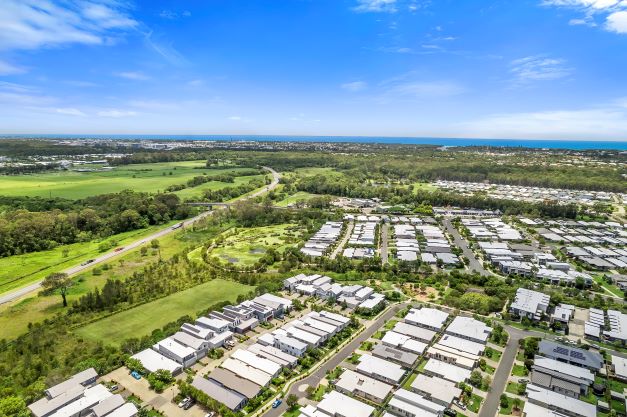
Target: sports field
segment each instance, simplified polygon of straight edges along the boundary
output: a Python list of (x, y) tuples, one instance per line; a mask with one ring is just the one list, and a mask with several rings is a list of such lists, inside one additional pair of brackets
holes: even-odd
[(238, 295), (244, 295), (252, 291), (254, 287), (231, 281), (216, 279), (189, 289), (113, 315), (80, 328), (75, 332), (83, 337), (94, 340), (101, 341), (105, 344), (118, 345), (126, 339), (134, 337), (140, 338), (163, 326), (168, 323), (176, 320), (185, 314), (195, 317), (198, 312), (211, 306), (221, 301), (228, 301), (235, 302)]
[[(15, 176), (0, 176), (0, 195), (17, 196), (61, 197), (71, 199), (78, 199), (95, 195), (118, 192), (123, 190), (130, 189), (137, 191), (150, 192), (164, 191), (170, 185), (181, 184), (196, 176), (205, 174), (214, 175), (233, 173), (248, 169), (238, 168), (204, 169), (205, 161), (140, 164), (128, 165), (116, 167), (109, 171), (95, 172), (83, 172), (67, 171)], [(217, 187), (230, 185), (227, 183), (218, 183)]]
[[(302, 240), (304, 229), (295, 224), (283, 224), (270, 226), (241, 229), (231, 229), (223, 234), (224, 241), (211, 251), (210, 255), (218, 258), (224, 262), (240, 265), (252, 265), (265, 255), (267, 249), (272, 248), (280, 252), (289, 246), (294, 246)], [(192, 252), (192, 257), (200, 255)]]

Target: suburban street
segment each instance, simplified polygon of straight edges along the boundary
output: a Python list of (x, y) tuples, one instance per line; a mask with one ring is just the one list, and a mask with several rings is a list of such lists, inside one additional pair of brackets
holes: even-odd
[[(317, 370), (307, 377), (293, 384), (285, 396), (292, 394), (296, 395), (299, 399), (306, 397), (307, 393), (303, 390), (299, 390), (299, 387), (303, 385), (318, 386), (320, 382), (326, 375), (327, 371), (331, 371), (337, 367), (365, 341), (370, 337), (399, 311), (410, 303), (403, 303), (394, 306), (381, 315), (379, 318), (372, 322), (366, 324), (366, 329), (353, 340), (345, 346), (332, 357), (324, 362)], [(262, 415), (265, 417), (278, 417), (283, 413), (289, 409), (284, 401), (279, 407), (269, 410)]]
[(389, 257), (388, 251), (389, 229), (389, 224), (384, 222), (381, 228), (381, 235), (380, 256), (383, 264), (388, 264), (388, 255)]
[(475, 256), (474, 252), (469, 248), (466, 240), (462, 238), (462, 237), (452, 223), (450, 218), (444, 218), (443, 222), (447, 232), (453, 237), (455, 245), (462, 249), (463, 255), (467, 258), (469, 262), (468, 267), (471, 271), (476, 272), (482, 275), (487, 276), (492, 274), (484, 268), (480, 262)]
[(354, 222), (349, 222), (347, 226), (346, 230), (340, 241), (330, 256), (330, 259), (335, 259), (342, 250), (349, 239), (352, 232), (354, 226)]
[[(121, 250), (108, 252), (97, 257), (93, 261), (88, 264), (79, 264), (62, 271), (60, 271), (72, 276), (96, 265), (129, 252), (151, 241), (173, 233), (179, 230), (170, 226), (125, 246)], [(42, 280), (7, 293), (0, 296), (0, 304), (10, 302), (38, 290), (41, 286)], [(280, 178), (280, 173), (269, 167), (262, 167), (273, 175), (272, 182), (263, 188), (252, 193), (241, 199), (243, 200), (252, 199), (262, 195), (272, 190), (278, 186)], [(205, 211), (190, 219), (183, 221), (183, 228), (192, 224), (212, 214), (214, 211)]]

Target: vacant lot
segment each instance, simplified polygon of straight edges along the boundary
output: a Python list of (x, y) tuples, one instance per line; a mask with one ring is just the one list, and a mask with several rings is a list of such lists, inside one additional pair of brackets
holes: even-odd
[[(295, 245), (301, 241), (304, 230), (296, 224), (283, 224), (271, 226), (242, 229), (232, 229), (222, 234), (224, 241), (211, 251), (211, 256), (217, 257), (223, 261), (233, 264), (246, 265), (251, 265), (258, 261), (266, 252), (270, 247), (280, 252), (284, 250), (286, 247)], [(199, 256), (195, 251), (192, 256)]]
[(300, 191), (276, 203), (277, 206), (284, 207), (290, 206), (295, 204), (299, 202), (305, 202), (312, 198), (318, 195)]
[[(110, 171), (94, 172), (80, 172), (68, 171), (16, 176), (0, 176), (0, 195), (19, 196), (61, 197), (71, 199), (78, 199), (101, 194), (117, 192), (128, 189), (138, 191), (151, 192), (164, 191), (166, 187), (176, 184), (181, 184), (196, 176), (204, 174), (212, 175), (236, 173), (245, 169), (243, 168), (204, 169), (205, 161), (190, 161), (184, 162), (138, 164), (116, 167)], [(227, 187), (227, 183), (217, 183)]]
[(149, 334), (154, 330), (185, 315), (195, 316), (198, 312), (212, 305), (225, 300), (235, 302), (238, 295), (244, 295), (255, 288), (235, 282), (217, 279), (160, 299), (122, 312), (90, 324), (77, 330), (78, 334), (86, 338), (101, 341), (106, 344), (119, 344), (126, 339), (134, 337), (141, 337)]
[(177, 223), (177, 221), (173, 221), (168, 224), (154, 226), (144, 229), (127, 232), (103, 239), (98, 239), (93, 241), (60, 246), (54, 249), (50, 250), (0, 258), (0, 294), (28, 285), (41, 279), (53, 272), (58, 272), (70, 267), (77, 265), (86, 260), (95, 257), (101, 253), (98, 248), (100, 244), (104, 242), (117, 241), (119, 246), (123, 246), (128, 243), (133, 242), (170, 225)]

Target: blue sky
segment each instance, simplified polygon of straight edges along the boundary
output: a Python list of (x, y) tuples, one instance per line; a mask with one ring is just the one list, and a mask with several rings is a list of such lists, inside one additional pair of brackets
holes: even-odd
[(1, 0), (0, 5), (0, 133), (350, 135), (627, 140), (627, 0), (176, 0)]

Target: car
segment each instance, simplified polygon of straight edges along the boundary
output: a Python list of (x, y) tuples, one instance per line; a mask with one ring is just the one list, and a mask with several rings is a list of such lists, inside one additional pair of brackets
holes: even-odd
[(216, 413), (215, 415), (215, 412), (212, 411), (206, 414), (205, 415), (204, 417), (215, 417)]
[(94, 259), (90, 259), (88, 260), (87, 260), (82, 263), (81, 262), (81, 266), (85, 266), (94, 262), (96, 260)]
[(131, 374), (131, 375), (134, 379), (139, 380), (141, 379), (141, 375), (136, 371), (132, 371)]
[(191, 399), (183, 406), (184, 411), (185, 410), (187, 410), (191, 408), (195, 403), (195, 401)]
[(115, 249), (114, 252), (118, 252), (123, 250), (125, 248), (123, 247), (119, 247)]
[(277, 408), (282, 404), (282, 400), (280, 399), (276, 399), (272, 404), (272, 408)]
[(118, 390), (118, 388), (119, 388), (117, 384), (110, 386), (109, 389), (110, 392), (114, 392)]
[(182, 408), (190, 402), (191, 402), (191, 398), (190, 397), (186, 397), (178, 403), (178, 407), (181, 408)]
[(518, 383), (522, 384), (526, 384), (530, 382), (529, 381), (528, 379), (520, 378), (519, 380), (518, 378)]
[(454, 401), (453, 403), (461, 409), (464, 410), (466, 410), (466, 406), (462, 403), (459, 401)]
[(444, 410), (444, 415), (452, 417), (456, 417), (457, 416), (457, 412), (455, 410), (447, 408), (447, 409)]

